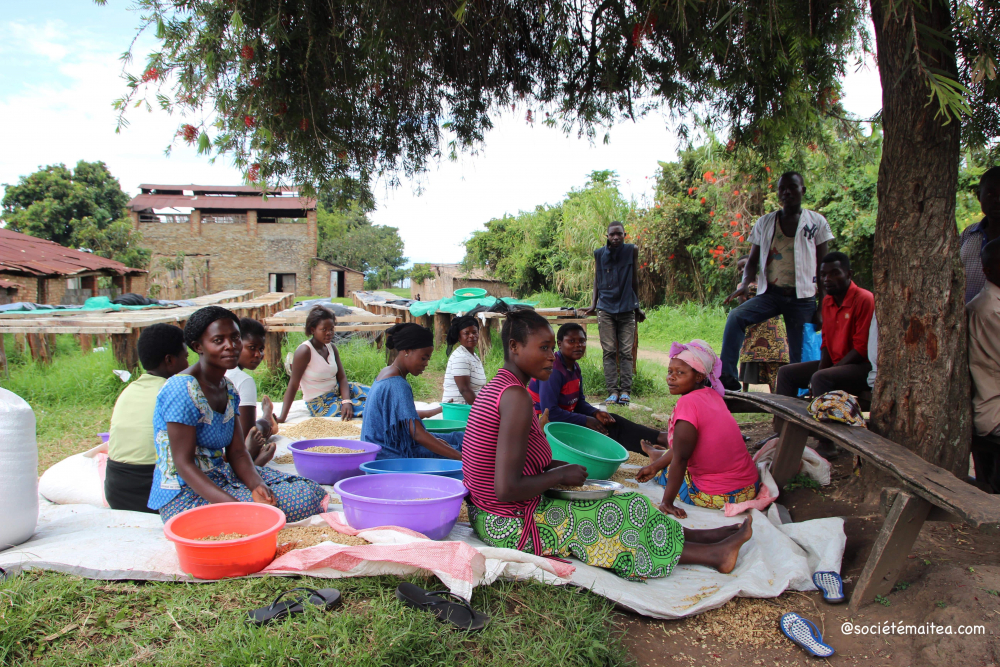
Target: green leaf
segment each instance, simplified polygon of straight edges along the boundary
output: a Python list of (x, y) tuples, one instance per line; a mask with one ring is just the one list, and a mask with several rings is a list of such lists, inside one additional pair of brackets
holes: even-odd
[(198, 140), (198, 154), (206, 154), (210, 152), (211, 148), (211, 141), (209, 137), (206, 132), (202, 131), (199, 135)]
[(463, 0), (458, 7), (453, 13), (454, 18), (460, 23), (464, 23), (464, 20), (467, 7), (467, 0)]
[(237, 32), (242, 32), (244, 28), (244, 24), (240, 13), (238, 10), (234, 10), (230, 23), (231, 27)]

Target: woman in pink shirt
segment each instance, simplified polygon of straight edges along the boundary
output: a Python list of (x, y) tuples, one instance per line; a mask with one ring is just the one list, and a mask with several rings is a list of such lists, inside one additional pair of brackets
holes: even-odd
[(532, 378), (545, 382), (552, 373), (556, 340), (548, 321), (532, 310), (509, 313), (501, 333), (505, 364), (479, 393), (470, 413), (462, 448), (464, 483), (469, 490), (469, 520), (477, 536), (490, 546), (516, 549), (537, 555), (576, 558), (589, 565), (609, 569), (630, 581), (669, 575), (676, 564), (704, 564), (728, 574), (735, 567), (740, 547), (753, 535), (749, 518), (740, 525), (707, 530), (684, 529), (677, 521), (657, 511), (651, 500), (637, 492), (620, 493), (602, 500), (565, 500), (546, 497), (545, 491), (558, 485), (581, 485), (587, 478), (586, 468), (553, 459), (551, 449), (539, 425), (526, 385)]
[[(669, 450), (664, 451), (645, 441), (643, 447), (652, 462), (638, 472), (636, 480), (646, 482), (667, 467), (664, 494), (659, 509), (665, 513), (683, 519), (687, 512), (673, 504), (677, 498), (688, 504), (715, 509), (756, 498), (760, 485), (759, 473), (748, 452), (738, 425), (723, 400), (724, 390), (720, 382), (721, 362), (709, 345), (704, 340), (694, 340), (689, 344), (672, 343), (667, 380), (671, 394), (681, 396), (670, 418), (668, 430)], [(657, 478), (662, 485), (664, 475)]]

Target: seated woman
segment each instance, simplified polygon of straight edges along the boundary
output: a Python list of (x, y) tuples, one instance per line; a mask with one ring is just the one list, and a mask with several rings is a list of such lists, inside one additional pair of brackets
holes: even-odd
[(462, 455), (464, 483), (470, 492), (469, 518), (478, 537), (491, 546), (517, 549), (542, 556), (573, 556), (590, 565), (610, 569), (623, 578), (635, 580), (668, 575), (676, 564), (705, 564), (727, 574), (734, 569), (740, 547), (752, 536), (751, 522), (710, 530), (689, 530), (656, 510), (649, 498), (633, 491), (597, 501), (570, 501), (547, 498), (544, 491), (557, 485), (582, 485), (587, 477), (586, 468), (551, 459), (551, 451), (532, 409), (532, 400), (524, 385), (531, 379), (547, 380), (553, 368), (555, 337), (547, 321), (533, 310), (509, 313), (501, 333), (506, 364), (480, 393), (470, 415)]
[(305, 332), (310, 338), (299, 345), (292, 358), (290, 379), (283, 401), (281, 415), (275, 419), (282, 424), (287, 417), (297, 391), (301, 387), (306, 405), (312, 417), (341, 417), (343, 421), (349, 421), (355, 416), (362, 416), (369, 387), (356, 383), (348, 382), (336, 347), (332, 344), (337, 319), (333, 312), (321, 305), (316, 305), (308, 313), (305, 325)]
[(428, 329), (413, 323), (402, 323), (386, 329), (386, 348), (398, 352), (392, 363), (380, 371), (368, 394), (365, 417), (362, 423), (361, 440), (382, 446), (377, 458), (382, 459), (407, 458), (461, 458), (463, 432), (454, 432), (436, 437), (425, 429), (421, 420), (441, 413), (441, 408), (420, 411), (416, 409), (412, 390), (406, 379), (407, 375), (420, 375), (425, 369), (433, 352), (433, 335)]
[(561, 325), (557, 333), (558, 350), (555, 354), (552, 372), (547, 381), (532, 379), (528, 385), (528, 391), (533, 399), (535, 414), (540, 416), (548, 410), (548, 422), (566, 422), (588, 427), (609, 436), (628, 450), (643, 454), (642, 441), (651, 441), (667, 446), (667, 434), (635, 423), (619, 415), (614, 415), (590, 405), (586, 400), (583, 390), (582, 372), (578, 362), (586, 353), (587, 336), (583, 327), (575, 322)]
[(255, 319), (245, 317), (240, 320), (242, 348), (237, 367), (226, 371), (226, 376), (234, 385), (240, 398), (239, 409), (239, 419), (243, 433), (249, 434), (256, 425), (258, 435), (247, 446), (256, 466), (263, 466), (270, 461), (275, 452), (275, 444), (268, 442), (269, 437), (277, 432), (277, 423), (273, 421), (273, 406), (268, 396), (262, 396), (262, 417), (258, 420), (256, 413), (257, 395), (255, 379), (245, 371), (254, 370), (260, 365), (264, 355), (266, 331), (263, 325)]
[[(225, 377), (226, 371), (236, 367), (242, 347), (238, 318), (230, 311), (218, 306), (209, 306), (192, 313), (184, 329), (185, 343), (200, 357), (196, 364), (167, 380), (157, 397), (153, 418), (157, 459), (147, 507), (158, 511), (164, 522), (182, 511), (211, 503), (232, 502), (257, 502), (276, 506), (284, 512), (289, 522), (300, 520), (324, 511), (329, 499), (320, 485), (310, 480), (285, 474), (269, 468), (256, 467), (248, 451), (237, 415), (239, 397), (231, 381)], [(256, 434), (255, 426), (245, 440), (251, 440)]]
[(449, 349), (459, 344), (449, 356), (444, 379), (442, 403), (473, 404), (478, 393), (487, 382), (482, 362), (476, 352), (480, 334), (478, 320), (471, 316), (461, 316), (453, 319), (446, 338)]
[(683, 503), (722, 510), (727, 502), (733, 504), (755, 499), (761, 487), (757, 469), (748, 452), (738, 425), (723, 400), (724, 390), (720, 382), (721, 362), (706, 341), (694, 340), (688, 345), (674, 343), (671, 347), (667, 380), (671, 395), (681, 395), (669, 420), (670, 450), (655, 449), (650, 443), (643, 443), (652, 462), (637, 473), (636, 480), (646, 482), (669, 465), (665, 482), (662, 473), (657, 480), (666, 486), (660, 508), (665, 513), (681, 518), (686, 517), (686, 511), (673, 505), (678, 496)]
[(112, 509), (151, 512), (147, 505), (155, 470), (156, 452), (154, 441), (153, 418), (158, 393), (168, 379), (188, 367), (188, 354), (182, 330), (172, 324), (160, 323), (143, 328), (137, 343), (138, 358), (146, 372), (129, 384), (118, 397), (112, 413), (104, 489), (107, 502)]

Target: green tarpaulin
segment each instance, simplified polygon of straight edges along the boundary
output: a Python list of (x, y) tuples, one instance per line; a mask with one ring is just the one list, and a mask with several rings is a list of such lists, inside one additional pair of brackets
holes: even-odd
[[(415, 316), (422, 316), (442, 312), (454, 314), (461, 312), (467, 312), (481, 305), (491, 309), (498, 301), (497, 297), (487, 296), (481, 298), (461, 299), (454, 297), (433, 301), (421, 301), (413, 303), (409, 309), (410, 313)], [(510, 297), (501, 299), (508, 305), (520, 304), (534, 306), (535, 302), (522, 301)]]

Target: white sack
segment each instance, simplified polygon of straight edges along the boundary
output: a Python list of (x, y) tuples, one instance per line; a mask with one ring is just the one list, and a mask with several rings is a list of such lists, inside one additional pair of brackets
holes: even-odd
[(0, 518), (0, 551), (28, 540), (34, 532), (38, 517), (37, 475), (38, 457), (36, 438), (36, 421), (33, 411), (26, 401), (12, 392), (0, 387)]
[(68, 457), (46, 470), (38, 481), (38, 493), (46, 499), (54, 503), (67, 505), (78, 504), (87, 504), (99, 507), (109, 507), (104, 496), (104, 473), (106, 469), (108, 446), (106, 442), (87, 451)]

